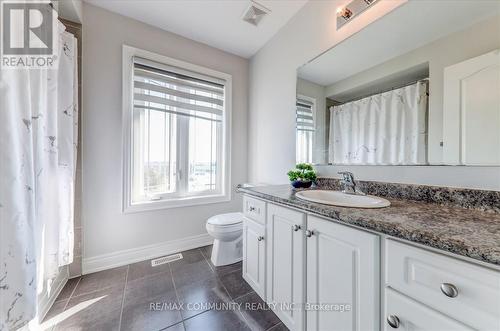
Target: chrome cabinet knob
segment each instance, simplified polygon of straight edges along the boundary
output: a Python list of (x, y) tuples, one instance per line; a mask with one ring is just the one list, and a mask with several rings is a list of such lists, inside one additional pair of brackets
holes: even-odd
[(450, 283), (442, 283), (440, 287), (441, 290), (443, 294), (445, 294), (447, 297), (454, 298), (458, 296), (458, 290), (456, 286)]
[(301, 229), (301, 226), (296, 224), (292, 226), (293, 230), (294, 232), (295, 230), (295, 232)]
[(387, 317), (387, 323), (393, 328), (399, 328), (400, 324), (400, 322), (399, 318), (395, 315), (390, 315), (388, 316)]
[(260, 236), (256, 239), (259, 241), (265, 240), (264, 239), (264, 237), (262, 236)]
[(305, 235), (306, 233), (306, 237), (310, 237), (315, 234), (314, 233), (314, 232), (310, 230), (306, 230)]

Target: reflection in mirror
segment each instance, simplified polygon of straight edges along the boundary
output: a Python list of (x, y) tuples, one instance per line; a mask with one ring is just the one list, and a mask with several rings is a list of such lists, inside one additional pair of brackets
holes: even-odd
[(313, 142), (315, 130), (315, 119), (316, 100), (310, 97), (299, 95), (297, 95), (296, 106), (296, 128), (297, 126), (296, 139), (297, 153), (296, 157), (297, 163), (313, 163), (313, 153), (312, 149), (315, 144)]
[(344, 165), (417, 165), (440, 164), (463, 165), (500, 165), (500, 1), (410, 1), (360, 31), (298, 69), (296, 109), (297, 126), (296, 145), (297, 162)]

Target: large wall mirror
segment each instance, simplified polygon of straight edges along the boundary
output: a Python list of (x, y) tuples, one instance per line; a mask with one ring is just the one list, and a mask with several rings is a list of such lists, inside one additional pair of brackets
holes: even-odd
[[(298, 69), (296, 105), (296, 146), (297, 162), (342, 165), (459, 165), (500, 166), (500, 1), (465, 1), (410, 1), (376, 21)], [(362, 14), (353, 19), (363, 19)]]

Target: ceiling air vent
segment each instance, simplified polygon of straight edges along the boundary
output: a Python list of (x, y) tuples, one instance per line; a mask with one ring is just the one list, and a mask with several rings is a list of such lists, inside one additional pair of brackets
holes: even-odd
[(257, 26), (264, 16), (271, 12), (269, 9), (256, 2), (252, 1), (248, 7), (243, 14), (242, 17), (243, 20), (255, 26)]

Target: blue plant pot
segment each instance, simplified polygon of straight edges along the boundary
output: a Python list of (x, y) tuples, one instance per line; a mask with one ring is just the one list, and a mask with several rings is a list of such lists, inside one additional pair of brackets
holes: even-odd
[(311, 187), (312, 183), (312, 181), (306, 181), (294, 180), (296, 181), (292, 181), (291, 183), (294, 188), (307, 188)]

